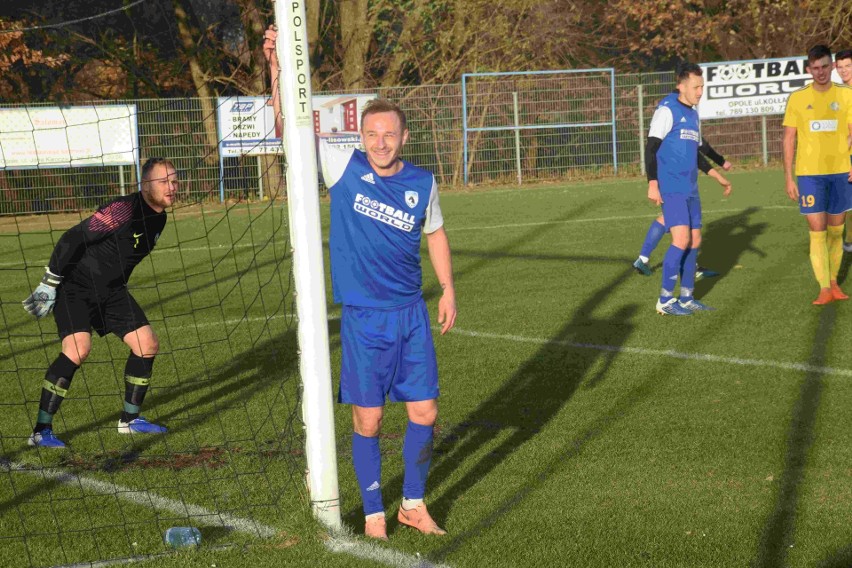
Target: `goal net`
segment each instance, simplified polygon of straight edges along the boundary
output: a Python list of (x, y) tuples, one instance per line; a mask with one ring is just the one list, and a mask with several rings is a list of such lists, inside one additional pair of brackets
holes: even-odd
[[(159, 349), (142, 415), (169, 428), (166, 435), (126, 436), (116, 432), (124, 398), (124, 367), (130, 350), (117, 336), (93, 337), (91, 354), (77, 372), (53, 424), (55, 434), (68, 445), (64, 450), (27, 446), (36, 418), (46, 370), (62, 349), (52, 314), (38, 321), (23, 310), (20, 302), (36, 288), (59, 237), (110, 200), (138, 190), (138, 163), (120, 163), (104, 155), (87, 155), (87, 163), (46, 158), (34, 152), (35, 163), (16, 168), (10, 159), (0, 167), (0, 458), (0, 566), (91, 566), (152, 557), (170, 551), (162, 536), (170, 526), (199, 527), (204, 546), (224, 546), (264, 539), (286, 539), (294, 528), (311, 522), (305, 478), (305, 431), (302, 420), (290, 226), (285, 206), (284, 158), (274, 155), (244, 155), (219, 161), (208, 134), (215, 131), (216, 100), (159, 99), (126, 101), (138, 130), (131, 153), (141, 160), (159, 155), (172, 161), (180, 174), (179, 196), (153, 252), (137, 266), (127, 284), (159, 338)], [(11, 158), (21, 147), (44, 148), (43, 131), (34, 117), (49, 111), (67, 122), (51, 125), (50, 141), (74, 155), (74, 128), (87, 127), (105, 137), (113, 127), (95, 122), (72, 124), (57, 106), (0, 107), (0, 113), (15, 109), (31, 120), (0, 125), (0, 154)], [(103, 104), (79, 105), (95, 117)]]

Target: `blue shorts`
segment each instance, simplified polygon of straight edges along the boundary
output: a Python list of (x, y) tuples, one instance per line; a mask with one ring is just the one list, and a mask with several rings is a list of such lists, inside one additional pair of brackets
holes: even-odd
[(835, 215), (843, 213), (852, 207), (852, 185), (848, 181), (848, 173), (838, 173), (840, 174), (817, 175), (798, 176), (799, 205), (801, 214), (826, 213)]
[(662, 208), (666, 229), (669, 230), (673, 227), (685, 225), (693, 229), (700, 229), (702, 226), (702, 216), (700, 198), (698, 194), (673, 193), (662, 194), (663, 203)]
[(423, 298), (410, 304), (392, 309), (380, 309), (343, 306), (340, 331), (342, 351), (341, 375), (338, 402), (366, 407), (384, 406), (386, 396), (391, 402), (411, 402), (435, 399), (439, 397), (437, 363), (428, 314)]

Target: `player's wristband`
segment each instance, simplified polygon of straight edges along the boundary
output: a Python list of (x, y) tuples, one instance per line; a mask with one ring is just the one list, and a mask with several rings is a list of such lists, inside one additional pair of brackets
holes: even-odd
[(53, 274), (46, 266), (46, 271), (40, 283), (42, 283), (55, 288), (62, 283), (63, 277)]

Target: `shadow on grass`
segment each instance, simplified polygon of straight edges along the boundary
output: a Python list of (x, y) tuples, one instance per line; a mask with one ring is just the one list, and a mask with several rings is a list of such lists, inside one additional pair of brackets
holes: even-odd
[(720, 273), (718, 278), (703, 279), (696, 284), (696, 295), (700, 297), (706, 296), (720, 279), (726, 276), (739, 265), (741, 256), (746, 252), (753, 252), (761, 258), (765, 258), (766, 254), (755, 246), (754, 241), (766, 230), (767, 222), (754, 223), (750, 220), (752, 215), (760, 210), (758, 207), (750, 207), (739, 213), (718, 219), (706, 225), (703, 230), (700, 264)]
[(816, 564), (817, 568), (849, 568), (852, 564), (852, 545), (850, 545), (833, 552), (829, 557)]
[[(134, 460), (150, 458), (153, 454), (144, 454), (152, 445), (167, 443), (170, 435), (194, 429), (209, 422), (221, 421), (221, 410), (244, 406), (251, 399), (261, 397), (267, 401), (267, 406), (254, 416), (252, 422), (271, 424), (275, 432), (269, 440), (256, 438), (249, 432), (245, 440), (222, 440), (226, 450), (262, 457), (278, 457), (293, 462), (289, 468), (290, 482), (270, 483), (270, 490), (275, 486), (301, 486), (304, 467), (302, 452), (301, 424), (297, 390), (290, 381), (283, 381), (283, 376), (297, 380), (296, 330), (290, 330), (279, 336), (272, 336), (239, 354), (228, 365), (201, 371), (183, 384), (158, 391), (146, 405), (153, 411), (161, 400), (193, 395), (192, 401), (172, 411), (156, 414), (156, 418), (170, 427), (170, 433), (165, 436), (128, 437), (128, 447), (123, 455), (126, 460), (123, 471), (131, 468)], [(53, 477), (37, 478), (40, 466), (33, 466), (26, 471), (33, 474), (34, 481), (23, 491), (16, 491), (12, 497), (0, 502), (0, 516), (12, 510), (22, 514), (21, 506), (33, 500), (51, 498), (51, 494), (65, 484)], [(115, 421), (119, 415), (115, 415), (61, 433), (67, 440), (82, 432), (97, 428), (114, 436)], [(232, 478), (248, 496), (253, 489), (242, 485), (258, 483), (257, 476), (235, 471)], [(90, 511), (84, 495), (78, 507), (92, 527), (100, 527), (96, 511)], [(224, 538), (232, 532), (229, 527), (208, 527), (204, 529), (208, 541)], [(280, 495), (270, 494), (263, 504), (252, 503), (241, 510), (256, 506), (263, 510), (280, 503)], [(222, 473), (213, 476), (208, 485), (212, 496), (211, 503), (220, 503), (220, 499), (213, 494), (215, 486), (213, 479), (223, 479)], [(3, 469), (14, 468), (16, 453), (0, 460)], [(140, 491), (148, 490), (148, 474), (142, 473)], [(79, 532), (82, 528), (74, 524), (59, 531)], [(169, 523), (174, 524), (175, 512), (168, 512)], [(203, 440), (197, 440), (199, 448), (210, 445)], [(126, 550), (134, 552), (129, 537)], [(264, 473), (265, 466), (261, 462), (258, 473)], [(54, 519), (62, 527), (66, 526), (62, 519)], [(199, 388), (204, 388), (204, 395), (198, 396)], [(57, 559), (65, 552), (57, 549)], [(222, 424), (223, 437), (228, 429)], [(176, 476), (175, 481), (180, 486), (180, 478)], [(171, 471), (181, 468), (165, 467)]]
[[(702, 230), (702, 244), (698, 264), (719, 273), (719, 277), (702, 280), (696, 284), (697, 295), (704, 296), (713, 288), (718, 279), (728, 275), (739, 263), (742, 253), (750, 251), (755, 253), (762, 258), (766, 257), (765, 253), (753, 245), (755, 239), (766, 230), (767, 224), (762, 222), (754, 224), (750, 223), (750, 216), (759, 211), (760, 207), (749, 207), (740, 213), (718, 219), (705, 225)], [(661, 261), (654, 265), (654, 276), (658, 275), (662, 267)]]
[[(429, 509), (437, 519), (444, 519), (457, 499), (495, 470), (505, 459), (539, 434), (561, 410), (582, 384), (592, 387), (600, 382), (619, 353), (618, 349), (634, 331), (633, 318), (640, 307), (636, 304), (626, 305), (612, 315), (601, 318), (595, 316), (595, 309), (621, 285), (631, 277), (633, 269), (628, 265), (616, 277), (602, 286), (574, 311), (573, 317), (543, 346), (531, 357), (492, 395), (485, 400), (462, 421), (444, 433), (436, 444), (429, 484), (436, 489)], [(398, 475), (386, 486), (386, 500), (390, 501), (401, 495), (402, 475)], [(565, 345), (574, 342), (612, 345), (614, 350), (573, 349)], [(463, 477), (444, 487), (459, 469), (459, 463), (470, 464)], [(346, 519), (357, 526), (360, 511), (350, 511)], [(489, 452), (481, 455), (483, 448), (490, 448)], [(391, 529), (396, 521), (390, 517)]]
[[(838, 275), (838, 280), (837, 278), (839, 284), (844, 284), (848, 277), (851, 265), (852, 267), (852, 254), (844, 252), (841, 263), (841, 266)], [(846, 214), (848, 215), (852, 215), (852, 212)], [(848, 565), (852, 566), (852, 562)]]
[[(782, 474), (779, 480), (774, 509), (767, 519), (759, 541), (757, 556), (753, 564), (758, 568), (772, 568), (788, 565), (789, 548), (793, 546), (800, 487), (804, 477), (809, 453), (814, 442), (816, 417), (823, 389), (823, 374), (815, 370), (804, 374), (798, 398), (793, 408), (787, 438), (787, 446)], [(817, 369), (826, 364), (826, 352), (837, 318), (836, 305), (823, 306), (818, 319), (811, 357), (807, 363)], [(835, 564), (849, 567), (849, 563)]]

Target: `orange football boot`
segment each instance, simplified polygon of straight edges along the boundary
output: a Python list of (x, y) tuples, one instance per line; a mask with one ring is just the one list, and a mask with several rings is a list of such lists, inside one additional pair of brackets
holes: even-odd
[(365, 522), (365, 536), (379, 540), (388, 541), (386, 526), (386, 520), (384, 515), (375, 515), (367, 518)]
[(400, 506), (398, 516), (398, 520), (401, 524), (409, 526), (416, 529), (425, 534), (442, 535), (447, 535), (446, 531), (438, 526), (428, 512), (423, 502), (413, 509), (406, 510)]
[(843, 292), (839, 285), (836, 281), (832, 281), (830, 289), (831, 293), (834, 300), (845, 300), (849, 299), (849, 296)]
[(814, 305), (823, 305), (828, 304), (835, 300), (835, 298), (830, 288), (822, 288), (817, 298), (811, 303)]

